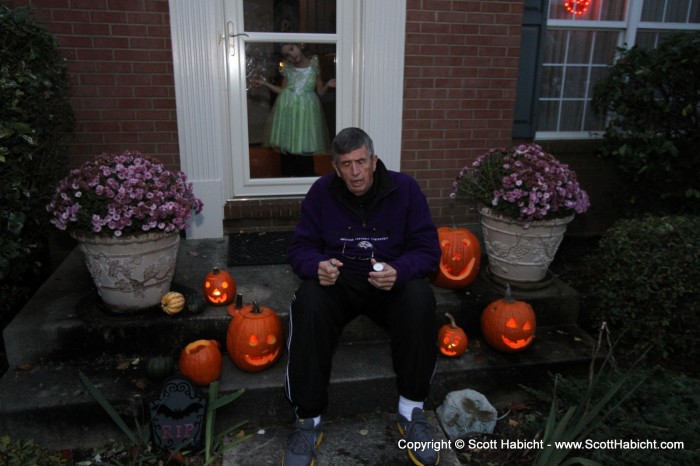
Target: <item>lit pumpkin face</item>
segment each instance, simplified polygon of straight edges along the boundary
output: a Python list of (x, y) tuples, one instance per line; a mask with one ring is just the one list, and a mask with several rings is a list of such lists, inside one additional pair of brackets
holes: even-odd
[(236, 306), (229, 306), (228, 310), (233, 317), (227, 331), (227, 349), (229, 356), (237, 367), (247, 372), (258, 372), (270, 367), (279, 359), (282, 350), (283, 340), (282, 322), (278, 315), (271, 309), (257, 304), (241, 306), (240, 294)]
[(203, 285), (203, 293), (207, 301), (214, 305), (225, 305), (233, 302), (237, 289), (236, 283), (231, 275), (227, 272), (214, 267), (212, 271), (206, 275)]
[(535, 334), (536, 324), (536, 316), (531, 306), (527, 302), (513, 300), (510, 294), (510, 289), (508, 286), (505, 298), (494, 301), (485, 308), (481, 317), (481, 327), (482, 333), (487, 343), (496, 349), (505, 352), (518, 352), (528, 347), (532, 342)]
[(469, 229), (461, 228), (440, 227), (437, 231), (442, 253), (438, 272), (432, 284), (440, 287), (452, 289), (461, 288), (470, 284), (476, 279), (479, 270), (481, 255), (481, 250), (479, 240)]
[(466, 334), (461, 328), (457, 326), (451, 314), (445, 313), (451, 322), (442, 326), (439, 331), (438, 336), (438, 348), (441, 354), (448, 357), (457, 357), (461, 355), (466, 351), (468, 344), (468, 339)]

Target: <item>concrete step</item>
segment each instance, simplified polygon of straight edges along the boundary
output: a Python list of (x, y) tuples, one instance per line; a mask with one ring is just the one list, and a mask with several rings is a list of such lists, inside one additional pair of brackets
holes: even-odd
[[(21, 438), (31, 438), (50, 447), (101, 445), (110, 439), (120, 438), (121, 434), (83, 386), (78, 374), (84, 372), (125, 418), (143, 419), (145, 403), (154, 397), (160, 389), (160, 383), (146, 378), (144, 361), (105, 358), (64, 362), (52, 362), (12, 369), (0, 380), (0, 432), (10, 432)], [(535, 343), (524, 352), (511, 354), (500, 353), (492, 349), (477, 336), (471, 337), (469, 351), (457, 359), (439, 358), (436, 374), (426, 407), (433, 409), (441, 404), (446, 394), (452, 391), (470, 388), (489, 396), (504, 390), (518, 390), (520, 384), (541, 383), (550, 371), (571, 371), (585, 368), (590, 360), (592, 339), (575, 326), (539, 327)], [(340, 345), (335, 355), (330, 387), (330, 403), (326, 416), (331, 419), (395, 412), (397, 400), (394, 375), (391, 366), (389, 345), (385, 342)], [(224, 358), (224, 368), (219, 387), (222, 395), (244, 388), (246, 392), (231, 405), (221, 410), (217, 417), (221, 425), (246, 420), (255, 428), (271, 425), (290, 425), (293, 421), (293, 413), (283, 393), (285, 358), (269, 369), (258, 373), (245, 373), (236, 368), (228, 358)]]
[[(231, 318), (224, 307), (207, 306), (201, 314), (194, 315), (184, 312), (170, 317), (156, 308), (129, 317), (112, 315), (100, 308), (98, 297), (85, 267), (80, 251), (75, 249), (6, 328), (3, 333), (9, 367), (44, 361), (66, 361), (77, 357), (88, 358), (123, 355), (137, 357), (168, 354), (177, 355), (186, 344), (197, 339), (216, 339), (225, 344), (227, 328)], [(245, 302), (256, 301), (275, 310), (285, 321), (288, 316), (288, 307), (299, 280), (287, 265), (225, 267), (232, 273)], [(435, 288), (438, 315), (443, 318), (445, 312), (450, 312), (468, 333), (478, 331), (481, 312), (490, 302), (504, 295), (504, 286), (491, 282), (484, 271), (474, 283), (462, 291)], [(226, 262), (226, 240), (189, 240), (181, 243), (173, 289), (198, 291), (206, 274), (215, 266), (223, 267)], [(580, 311), (577, 292), (560, 280), (553, 278), (546, 288), (534, 290), (513, 290), (514, 298), (527, 301), (535, 308), (539, 325), (575, 324)], [(386, 340), (386, 335), (367, 319), (358, 319), (346, 328), (342, 338), (347, 342)]]
[[(97, 446), (124, 437), (82, 385), (78, 373), (85, 372), (124, 417), (144, 420), (144, 404), (159, 391), (161, 383), (146, 378), (144, 361), (151, 355), (178, 355), (187, 342), (202, 338), (220, 340), (224, 349), (226, 331), (230, 318), (225, 307), (208, 306), (202, 313), (168, 316), (157, 309), (127, 317), (110, 315), (101, 310), (80, 254), (76, 249), (69, 256), (3, 332), (10, 369), (0, 381), (0, 433), (8, 432), (18, 438), (31, 438), (50, 448)], [(477, 281), (464, 290), (435, 289), (439, 317), (449, 311), (470, 336), (469, 352), (454, 360), (440, 357), (427, 409), (438, 407), (448, 392), (468, 388), (482, 392), (489, 398), (504, 390), (519, 390), (520, 384), (541, 383), (550, 371), (572, 371), (587, 367), (594, 341), (576, 326), (579, 309), (577, 292), (554, 276), (546, 288), (534, 290), (514, 290), (514, 298), (531, 302), (537, 314), (538, 326), (535, 342), (522, 353), (502, 354), (482, 342), (479, 333), (479, 317), (487, 304), (503, 295), (503, 286), (492, 281), (483, 272)], [(397, 398), (389, 348), (385, 334), (362, 316), (349, 325), (335, 354), (330, 387), (330, 405), (324, 419), (336, 422), (367, 419), (386, 424), (384, 416), (395, 416)], [(225, 240), (182, 240), (175, 280), (176, 286), (197, 289), (213, 265), (225, 268), (233, 275), (246, 302), (254, 300), (276, 310), (285, 321), (290, 299), (299, 282), (287, 265), (255, 267), (225, 267), (227, 244)], [(226, 356), (219, 390), (223, 395), (244, 388), (244, 395), (218, 414), (218, 426), (246, 420), (255, 432), (277, 426), (283, 433), (293, 422), (293, 413), (283, 394), (286, 354), (275, 366), (255, 374), (239, 371)], [(320, 464), (342, 464), (340, 456)], [(330, 446), (329, 451), (343, 450)], [(255, 437), (264, 443), (265, 437)]]

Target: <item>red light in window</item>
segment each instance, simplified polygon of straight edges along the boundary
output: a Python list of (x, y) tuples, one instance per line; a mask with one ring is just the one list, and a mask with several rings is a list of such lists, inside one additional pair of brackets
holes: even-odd
[(586, 13), (590, 5), (590, 0), (568, 0), (564, 2), (564, 7), (566, 11), (575, 15), (582, 15)]

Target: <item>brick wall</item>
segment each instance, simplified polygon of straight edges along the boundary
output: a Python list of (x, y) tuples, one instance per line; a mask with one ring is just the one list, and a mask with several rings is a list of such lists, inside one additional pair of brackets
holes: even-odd
[[(418, 180), (427, 195), (435, 221), (440, 224), (475, 224), (479, 218), (472, 206), (449, 198), (454, 178), (460, 169), (487, 148), (510, 145), (518, 65), (523, 2), (519, 0), (407, 0), (402, 157), (402, 170)], [(71, 165), (77, 165), (98, 153), (129, 148), (156, 156), (173, 168), (179, 165), (179, 156), (168, 4), (168, 0), (11, 0), (5, 3), (8, 7), (29, 6), (36, 20), (44, 24), (57, 39), (66, 58), (73, 87), (72, 103), (76, 116), (75, 138), (70, 147)], [(254, 199), (232, 202), (225, 207), (227, 232), (242, 229), (287, 227), (293, 224), (299, 200)], [(571, 161), (575, 169), (589, 163), (585, 157), (577, 156)], [(601, 172), (601, 168), (587, 169), (591, 173)]]
[(418, 179), (429, 199), (433, 215), (437, 223), (470, 223), (478, 220), (475, 211), (470, 213), (464, 201), (452, 201), (449, 197), (454, 179), (460, 169), (486, 148), (511, 145), (513, 113), (520, 49), (520, 37), (523, 8), (523, 1), (439, 0), (407, 0), (407, 10), (403, 129), (402, 170)]
[(102, 152), (116, 152), (129, 148), (158, 158), (171, 168), (179, 167), (179, 155), (168, 3), (168, 0), (13, 0), (5, 3), (8, 7), (29, 6), (34, 19), (45, 26), (56, 38), (66, 59), (72, 86), (71, 102), (76, 116), (75, 138), (70, 146), (70, 164), (75, 166)]

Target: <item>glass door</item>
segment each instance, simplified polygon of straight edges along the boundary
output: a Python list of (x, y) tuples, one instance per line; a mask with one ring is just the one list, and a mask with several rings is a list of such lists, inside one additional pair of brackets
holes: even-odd
[(227, 87), (229, 93), (230, 149), (233, 196), (271, 196), (304, 194), (315, 178), (330, 171), (330, 142), (339, 127), (350, 125), (352, 118), (352, 31), (354, 2), (338, 2), (334, 0), (225, 0), (226, 25)]

